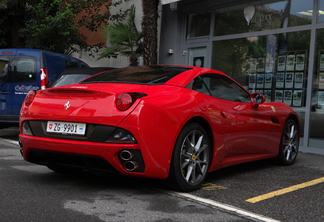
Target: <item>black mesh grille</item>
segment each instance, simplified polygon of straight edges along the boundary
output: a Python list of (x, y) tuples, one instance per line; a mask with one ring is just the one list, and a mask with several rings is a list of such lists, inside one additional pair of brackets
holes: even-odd
[(42, 165), (53, 165), (51, 164), (57, 165), (73, 167), (79, 168), (99, 170), (117, 172), (111, 165), (110, 163), (103, 158), (94, 156), (90, 156), (70, 154), (54, 152), (38, 150), (31, 150), (28, 155), (28, 161), (34, 163)]
[(279, 124), (279, 122), (278, 118), (273, 116), (272, 118), (271, 116), (271, 121), (274, 123)]

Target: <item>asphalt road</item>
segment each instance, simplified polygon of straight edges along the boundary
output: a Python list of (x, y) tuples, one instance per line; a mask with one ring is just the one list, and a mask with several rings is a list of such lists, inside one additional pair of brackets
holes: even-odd
[(17, 143), (18, 135), (18, 129), (13, 128), (0, 131), (0, 221), (134, 221), (228, 221), (232, 222), (241, 221), (309, 221), (316, 222), (324, 221), (324, 156), (300, 153), (295, 164), (289, 167), (277, 166), (271, 161), (260, 161), (222, 169), (210, 174), (202, 189), (188, 194), (173, 192), (165, 189), (158, 180), (141, 179), (124, 177), (116, 174), (96, 175), (87, 172), (71, 175), (64, 175), (55, 173), (44, 167), (25, 162), (20, 155)]

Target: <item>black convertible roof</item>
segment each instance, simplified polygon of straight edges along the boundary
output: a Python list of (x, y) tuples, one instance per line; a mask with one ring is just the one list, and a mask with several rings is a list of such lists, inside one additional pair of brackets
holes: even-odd
[(108, 67), (93, 67), (89, 68), (83, 67), (85, 68), (75, 68), (65, 69), (61, 74), (61, 75), (78, 74), (86, 74), (93, 75), (102, 72), (114, 69), (116, 68)]

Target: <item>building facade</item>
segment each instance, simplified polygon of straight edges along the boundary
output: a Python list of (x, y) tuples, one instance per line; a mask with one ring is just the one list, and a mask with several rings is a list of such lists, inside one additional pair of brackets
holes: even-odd
[(286, 103), (298, 113), (300, 119), (301, 131), (300, 150), (306, 152), (324, 154), (324, 0), (209, 0), (161, 0), (162, 4), (159, 57), (159, 64), (177, 64), (198, 66), (220, 70), (233, 78), (251, 92), (260, 92), (264, 94), (267, 101), (278, 101)]

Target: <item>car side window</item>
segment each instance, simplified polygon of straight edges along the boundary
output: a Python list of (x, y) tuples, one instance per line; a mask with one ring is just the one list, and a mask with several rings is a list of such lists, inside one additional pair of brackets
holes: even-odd
[(9, 58), (1, 56), (0, 59), (0, 84), (6, 82), (12, 82), (11, 62), (13, 57), (11, 59), (9, 56)]
[(36, 59), (33, 57), (24, 56), (22, 57), (16, 57), (16, 64), (14, 72), (14, 82), (16, 83), (20, 83), (35, 82), (36, 80)]
[(229, 78), (225, 76), (217, 74), (205, 74), (199, 77), (203, 82), (203, 84), (206, 88), (205, 90), (203, 86), (201, 91), (203, 91), (202, 89), (204, 89), (203, 93), (207, 91), (209, 93), (204, 93), (219, 99), (231, 101), (233, 101), (249, 103), (251, 102), (250, 98), (250, 94), (247, 92), (241, 87), (239, 85)]
[(195, 91), (197, 91), (201, 93), (207, 94), (207, 95), (211, 96), (210, 92), (207, 87), (203, 80), (200, 78), (198, 77), (193, 80), (193, 81), (189, 83), (187, 88), (189, 88)]
[(78, 68), (78, 67), (77, 63), (69, 61), (65, 61), (65, 68), (67, 69), (74, 68)]

